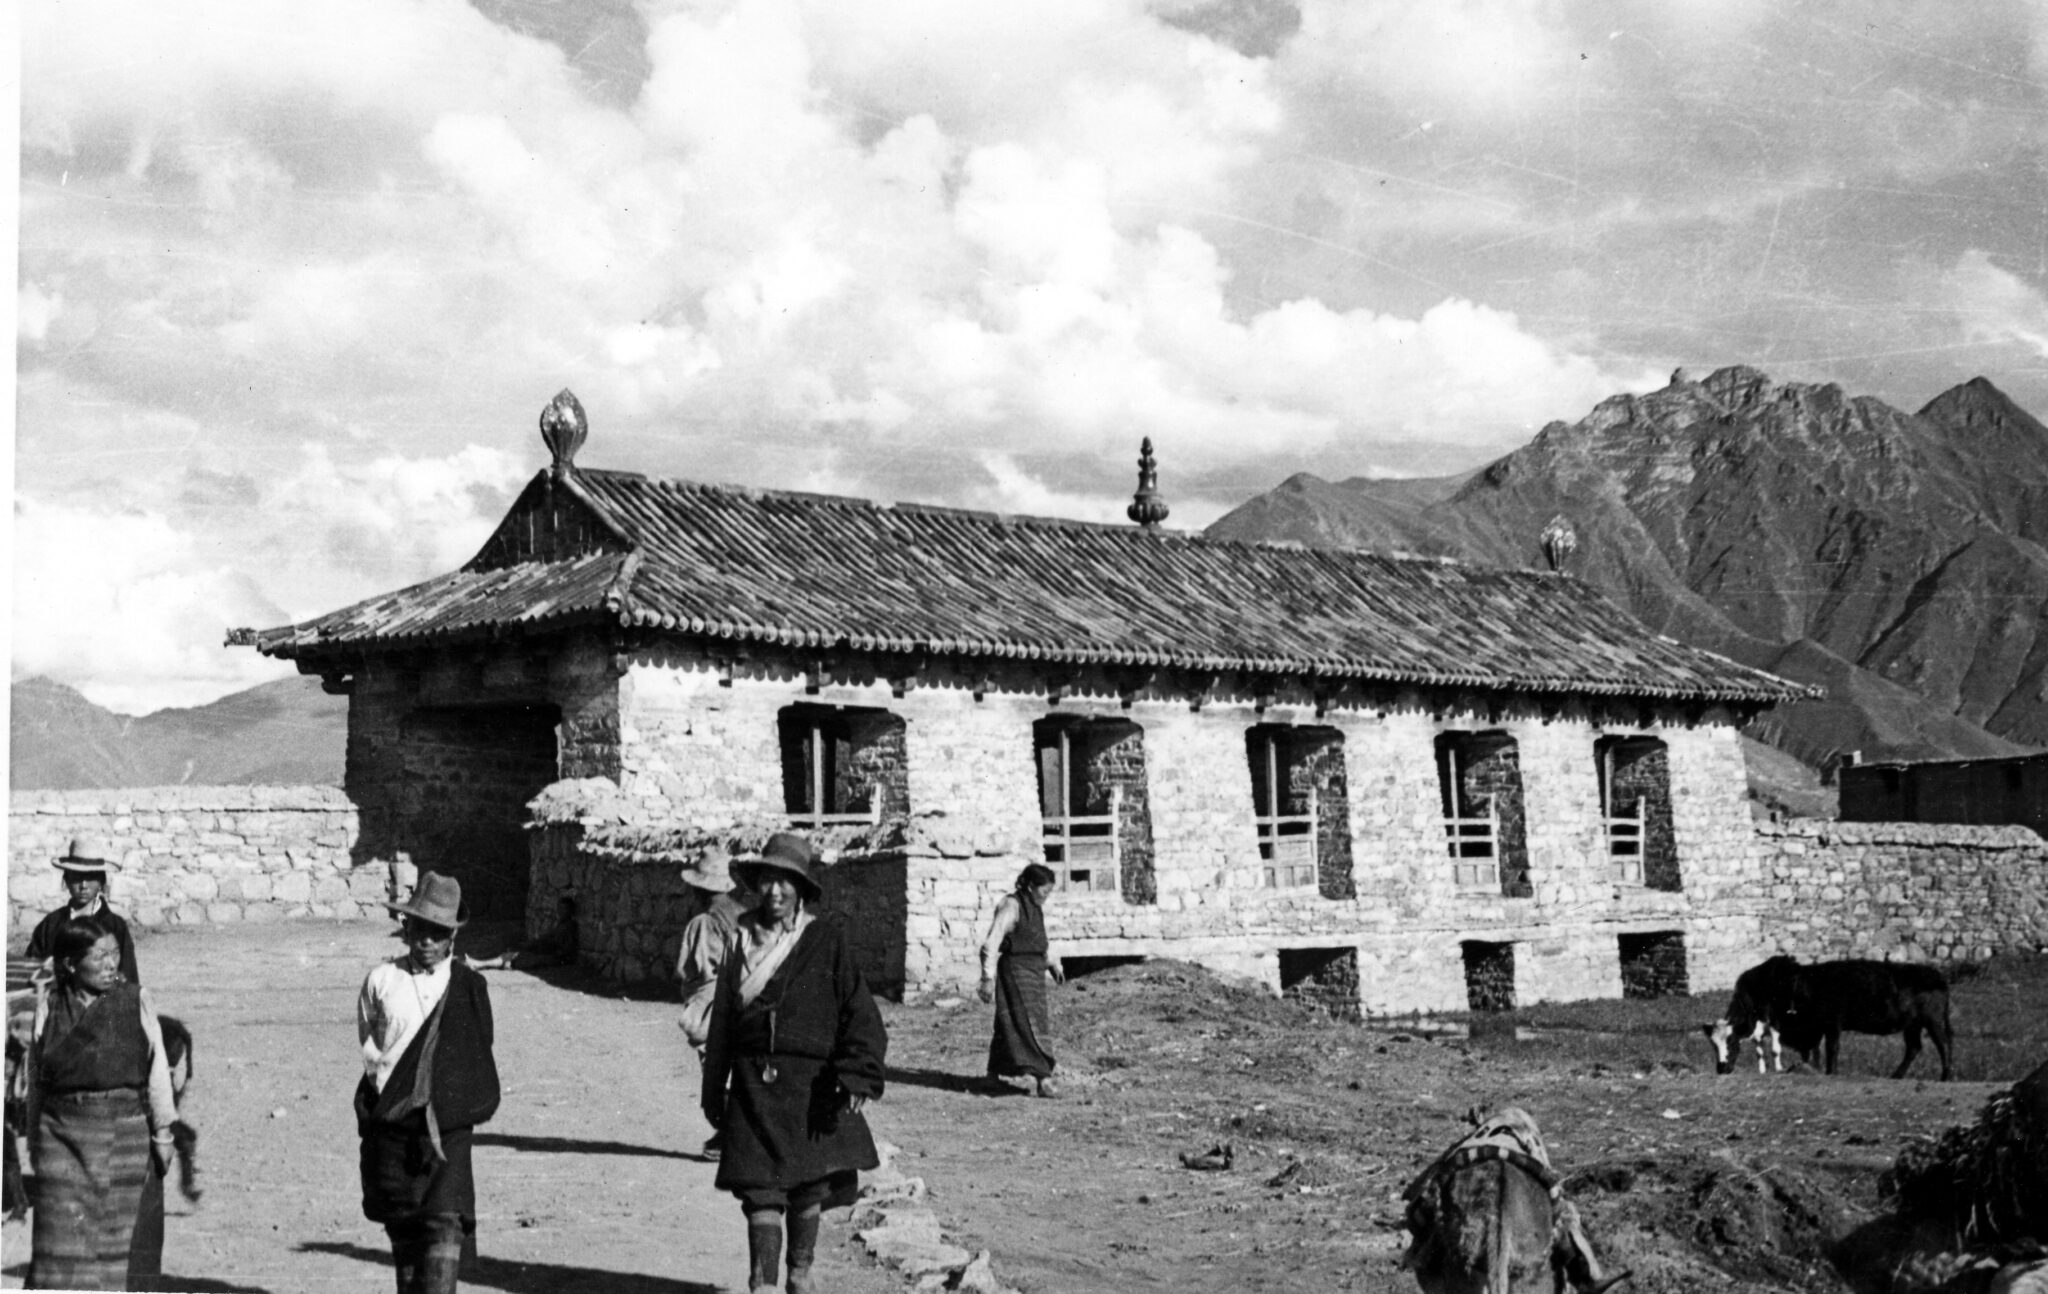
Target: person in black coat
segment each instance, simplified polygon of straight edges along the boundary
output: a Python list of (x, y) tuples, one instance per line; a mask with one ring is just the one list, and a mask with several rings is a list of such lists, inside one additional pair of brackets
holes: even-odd
[(703, 1067), (702, 1108), (707, 1120), (724, 1134), (724, 1147), (715, 1185), (737, 1196), (747, 1221), (751, 1291), (775, 1290), (787, 1228), (787, 1294), (812, 1294), (811, 1274), (822, 1209), (853, 1203), (859, 1170), (878, 1167), (877, 1150), (861, 1109), (883, 1093), (887, 1037), (879, 1012), (848, 947), (842, 915), (813, 912), (821, 896), (815, 849), (801, 836), (778, 832), (757, 857), (737, 860), (732, 868), (758, 897), (758, 906), (739, 920), (733, 955), (726, 960), (714, 1001)]
[(359, 996), (358, 1017), (365, 1072), (355, 1093), (364, 1216), (384, 1225), (391, 1240), (399, 1294), (453, 1294), (465, 1248), (473, 1238), (477, 1213), (471, 1152), (474, 1128), (494, 1116), (501, 1088), (493, 1054), (494, 1025), (485, 977), (453, 956), (454, 935), (466, 918), (458, 880), (428, 871), (407, 902), (385, 905), (402, 917), (407, 954), (372, 968)]
[(107, 906), (106, 894), (109, 874), (120, 871), (119, 852), (108, 840), (98, 836), (81, 836), (71, 840), (66, 855), (52, 860), (62, 872), (69, 899), (68, 904), (47, 914), (34, 929), (24, 954), (31, 959), (45, 959), (53, 956), (55, 935), (67, 920), (88, 916), (95, 916), (101, 927), (115, 936), (119, 950), (121, 974), (127, 983), (140, 984), (133, 937), (126, 922)]

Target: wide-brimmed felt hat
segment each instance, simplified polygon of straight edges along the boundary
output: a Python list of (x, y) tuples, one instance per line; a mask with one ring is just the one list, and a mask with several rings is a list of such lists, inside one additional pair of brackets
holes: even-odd
[(772, 835), (760, 853), (733, 860), (730, 866), (751, 889), (760, 890), (766, 879), (778, 873), (785, 874), (795, 879), (808, 898), (815, 900), (822, 895), (822, 887), (816, 875), (819, 859), (818, 851), (806, 838), (793, 833), (781, 832)]
[(421, 875), (410, 896), (403, 902), (387, 901), (385, 906), (395, 914), (415, 917), (423, 921), (453, 930), (466, 923), (468, 915), (462, 896), (460, 882), (455, 878), (430, 871)]
[(725, 893), (734, 889), (734, 881), (730, 873), (731, 859), (723, 850), (713, 850), (680, 870), (680, 877), (685, 883), (696, 888), (716, 893)]
[(120, 870), (120, 851), (105, 837), (94, 835), (83, 835), (71, 840), (66, 854), (53, 860), (55, 866), (68, 872), (115, 872)]

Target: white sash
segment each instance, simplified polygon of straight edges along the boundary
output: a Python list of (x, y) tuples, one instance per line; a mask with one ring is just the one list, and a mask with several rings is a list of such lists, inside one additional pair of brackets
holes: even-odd
[(742, 955), (738, 1000), (741, 1006), (749, 1005), (758, 997), (793, 949), (800, 936), (813, 919), (809, 912), (801, 910), (787, 930), (757, 927), (751, 930), (741, 927), (748, 936)]

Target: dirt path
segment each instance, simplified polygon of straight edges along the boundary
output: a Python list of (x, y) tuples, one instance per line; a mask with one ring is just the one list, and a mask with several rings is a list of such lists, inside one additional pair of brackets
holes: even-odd
[[(194, 1034), (198, 1074), (186, 1097), (185, 1115), (200, 1131), (201, 1202), (170, 1200), (163, 1288), (190, 1292), (386, 1290), (391, 1279), (384, 1233), (361, 1216), (350, 1096), (360, 1065), (354, 1022), (354, 996), (369, 965), (398, 951), (388, 922), (223, 926), (145, 938), (138, 955), (159, 1008), (186, 1021)], [(695, 1157), (708, 1132), (695, 1108), (697, 1066), (676, 1027), (673, 1004), (619, 999), (514, 972), (489, 972), (505, 1101), (499, 1116), (477, 1136), (480, 1270), (464, 1286), (523, 1294), (707, 1294), (745, 1288), (744, 1230), (736, 1203), (711, 1187), (715, 1167)], [(901, 1294), (903, 1284), (853, 1256), (843, 1224), (828, 1232), (819, 1260), (827, 1288), (854, 1294)], [(7, 1225), (0, 1285), (20, 1287), (29, 1253), (25, 1226)]]

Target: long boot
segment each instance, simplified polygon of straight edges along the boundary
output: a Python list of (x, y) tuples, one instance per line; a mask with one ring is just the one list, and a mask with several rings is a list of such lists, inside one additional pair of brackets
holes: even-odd
[(814, 1294), (810, 1275), (820, 1228), (822, 1205), (814, 1203), (791, 1212), (788, 1218), (788, 1261), (786, 1294)]
[(759, 1294), (777, 1289), (783, 1246), (783, 1210), (775, 1207), (746, 1211), (750, 1265), (749, 1294)]
[(397, 1294), (419, 1294), (419, 1287), (427, 1245), (423, 1229), (416, 1223), (387, 1224), (387, 1231), (392, 1245)]
[(419, 1285), (420, 1294), (457, 1294), (465, 1232), (459, 1215), (436, 1215), (426, 1224), (427, 1242), (421, 1269)]

